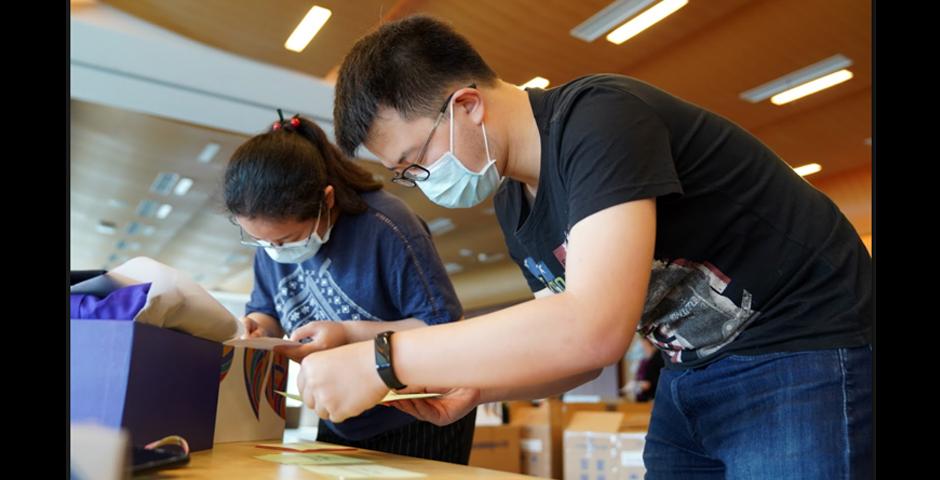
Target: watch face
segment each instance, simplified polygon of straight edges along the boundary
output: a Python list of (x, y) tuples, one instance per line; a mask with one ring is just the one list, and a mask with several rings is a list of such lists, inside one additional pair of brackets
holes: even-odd
[(377, 366), (384, 368), (390, 366), (390, 346), (388, 342), (388, 335), (384, 334), (380, 334), (377, 338), (376, 345), (376, 358)]
[(387, 355), (384, 354), (377, 351), (375, 355), (376, 364), (378, 368), (387, 368), (390, 363), (388, 359)]

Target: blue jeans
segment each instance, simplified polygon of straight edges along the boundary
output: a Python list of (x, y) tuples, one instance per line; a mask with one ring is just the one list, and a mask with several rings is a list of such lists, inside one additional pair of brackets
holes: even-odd
[(736, 479), (872, 479), (872, 355), (870, 346), (854, 348), (727, 357), (700, 369), (662, 370), (656, 393), (655, 402), (643, 457), (649, 479), (729, 478)]

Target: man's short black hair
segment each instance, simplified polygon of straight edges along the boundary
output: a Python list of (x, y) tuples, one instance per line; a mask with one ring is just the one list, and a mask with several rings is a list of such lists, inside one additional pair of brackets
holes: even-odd
[(380, 106), (391, 107), (407, 119), (434, 115), (450, 90), (472, 83), (489, 86), (495, 83), (497, 76), (467, 40), (447, 24), (428, 16), (416, 15), (383, 25), (375, 31), (357, 41), (341, 65), (335, 87), (334, 126), (338, 146), (348, 155), (352, 156), (359, 145), (365, 141), (374, 121)]

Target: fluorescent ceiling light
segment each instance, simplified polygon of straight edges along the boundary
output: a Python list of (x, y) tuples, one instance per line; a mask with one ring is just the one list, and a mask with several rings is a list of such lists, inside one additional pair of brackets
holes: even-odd
[(844, 82), (854, 77), (851, 71), (843, 69), (820, 78), (785, 91), (771, 97), (771, 102), (776, 105), (782, 105), (831, 87)]
[(821, 171), (822, 167), (819, 164), (813, 163), (794, 168), (795, 172), (804, 177)]
[(686, 5), (689, 0), (664, 0), (630, 20), (607, 35), (606, 39), (612, 43), (619, 45), (657, 23)]
[[(851, 72), (839, 73), (854, 63), (842, 54), (837, 54), (807, 67), (783, 76), (744, 92), (739, 97), (752, 103), (756, 103), (797, 88), (814, 81), (835, 73), (839, 74), (825, 81), (840, 80), (835, 83), (823, 87), (823, 89), (851, 78)], [(847, 79), (845, 74), (848, 73)]]
[(314, 5), (308, 12), (298, 26), (297, 26), (284, 45), (289, 51), (300, 52), (304, 50), (309, 43), (331, 16), (331, 10)]
[(538, 88), (543, 89), (549, 85), (549, 80), (543, 77), (537, 76), (525, 83), (519, 86), (520, 89), (533, 88)]
[(589, 42), (593, 41), (656, 2), (656, 0), (618, 0), (613, 2), (603, 9), (568, 32), (576, 38)]

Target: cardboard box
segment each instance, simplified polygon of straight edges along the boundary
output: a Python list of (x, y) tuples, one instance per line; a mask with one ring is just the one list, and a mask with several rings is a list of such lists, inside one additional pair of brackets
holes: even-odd
[(475, 426), (472, 448), (468, 465), (484, 468), (514, 473), (520, 473), (520, 427), (516, 425), (500, 425), (496, 426)]
[(564, 402), (556, 398), (548, 398), (537, 403), (518, 401), (508, 402), (510, 424), (521, 426), (521, 437), (520, 448), (522, 455), (522, 473), (538, 477), (559, 479), (563, 477), (563, 460), (564, 456), (563, 443), (563, 430), (577, 411), (606, 411), (614, 409), (615, 405), (604, 403), (576, 403)]
[(642, 479), (642, 451), (645, 428), (640, 427), (640, 415), (632, 416), (622, 412), (612, 411), (597, 412), (583, 411), (574, 414), (564, 433), (564, 478), (578, 480), (606, 480), (631, 477), (637, 475)]
[[(553, 440), (552, 421), (552, 407), (557, 407), (558, 401), (550, 400), (537, 405), (519, 402), (510, 407), (510, 424), (520, 426), (520, 436), (521, 472), (528, 475), (546, 478), (559, 478), (560, 469), (553, 469), (556, 462), (560, 468), (560, 429), (558, 429), (558, 440)], [(560, 415), (555, 414), (554, 419), (556, 424), (560, 422)]]
[(194, 452), (212, 447), (219, 391), (218, 385), (221, 344), (175, 331), (127, 320), (70, 320), (70, 416), (72, 422), (95, 422), (107, 427), (128, 429), (132, 445), (144, 445), (169, 435), (179, 435), (185, 438)]
[(576, 403), (568, 402), (562, 402), (560, 409), (562, 417), (561, 422), (562, 431), (569, 426), (574, 415), (579, 412), (601, 412), (610, 410), (610, 404), (604, 403), (584, 403), (580, 402)]
[(221, 366), (216, 370), (218, 391), (217, 413), (215, 417), (214, 443), (279, 439), (283, 437), (286, 421), (286, 399), (274, 391), (287, 391), (288, 359), (285, 355), (275, 354), (273, 350), (224, 345), (221, 352)]
[(578, 412), (572, 418), (564, 433), (564, 479), (585, 480), (616, 478), (616, 465), (619, 460), (617, 448), (617, 435), (623, 414), (611, 412)]
[(631, 414), (641, 414), (648, 417), (651, 415), (654, 403), (653, 401), (643, 402), (624, 401), (613, 404), (611, 411), (616, 411)]
[(645, 444), (646, 432), (642, 431), (635, 432), (621, 432), (618, 437), (620, 458), (619, 472), (617, 478), (620, 480), (642, 480), (645, 476), (646, 471), (643, 461), (643, 451)]

